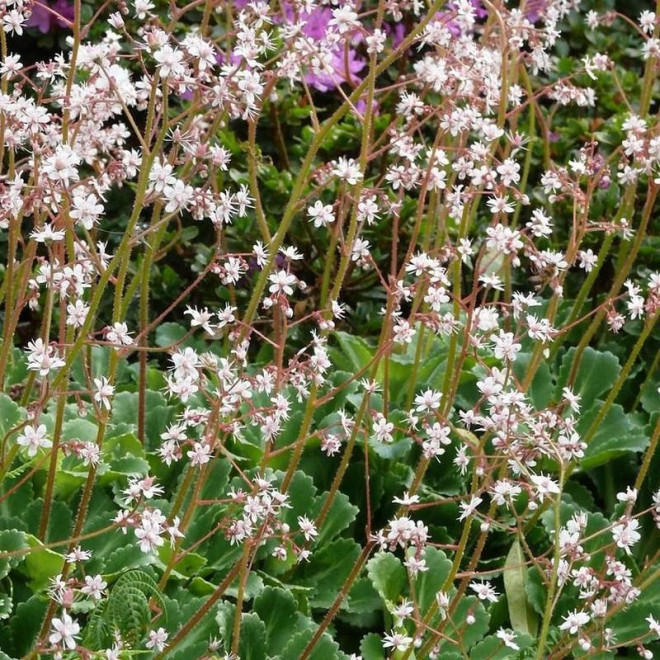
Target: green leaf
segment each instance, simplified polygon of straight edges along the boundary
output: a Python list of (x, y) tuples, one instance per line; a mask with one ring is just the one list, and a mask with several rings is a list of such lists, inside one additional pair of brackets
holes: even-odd
[[(628, 452), (642, 452), (649, 446), (650, 440), (641, 424), (637, 422), (633, 416), (625, 413), (624, 409), (618, 404), (613, 404), (590, 441), (580, 464), (582, 469), (588, 470), (603, 464)], [(602, 407), (602, 402), (596, 402), (596, 405), (582, 415), (577, 426), (578, 433), (585, 434), (596, 418)]]
[(415, 591), (421, 615), (424, 615), (435, 600), (437, 594), (442, 588), (450, 574), (452, 567), (452, 563), (446, 556), (444, 552), (435, 548), (428, 546), (425, 551), (424, 557), (429, 570), (418, 573), (415, 584)]
[(340, 346), (340, 351), (336, 350), (332, 352), (336, 359), (334, 361), (340, 368), (350, 372), (358, 371), (373, 359), (374, 351), (365, 340), (360, 337), (343, 332), (336, 332), (332, 334), (337, 340)]
[(290, 509), (287, 509), (284, 514), (285, 521), (293, 527), (297, 526), (297, 516), (308, 515), (310, 504), (314, 502), (317, 490), (311, 477), (301, 471), (296, 471), (289, 485), (288, 492)]
[(380, 552), (371, 559), (367, 564), (367, 573), (375, 589), (381, 596), (385, 602), (397, 603), (402, 594), (407, 581), (406, 571), (400, 560), (396, 558), (393, 554), (385, 552)]
[(14, 642), (12, 651), (12, 655), (18, 657), (22, 657), (31, 649), (39, 633), (48, 604), (48, 600), (40, 595), (32, 595), (28, 600), (17, 605), (15, 613), (11, 618), (9, 624), (9, 628)]
[[(48, 525), (46, 537), (49, 542), (60, 541), (68, 538), (73, 528), (73, 519), (70, 507), (66, 505), (63, 501), (56, 499), (51, 502), (51, 509), (48, 521)], [(27, 530), (36, 536), (39, 532), (44, 503), (43, 498), (38, 498), (25, 507), (24, 519), (27, 524)]]
[(235, 605), (226, 601), (221, 601), (217, 607), (217, 612), (215, 618), (215, 622), (217, 625), (221, 642), (225, 651), (229, 651), (231, 643), (232, 629), (235, 613)]
[(253, 609), (265, 625), (265, 632), (269, 655), (279, 654), (289, 640), (297, 618), (298, 607), (295, 599), (291, 593), (283, 589), (268, 586), (254, 599)]
[(47, 586), (51, 578), (62, 572), (62, 568), (64, 563), (64, 556), (48, 548), (44, 548), (42, 543), (37, 537), (30, 534), (27, 537), (27, 541), (33, 550), (26, 556), (24, 565), (21, 570), (30, 578), (33, 590), (37, 591)]
[[(164, 396), (159, 392), (147, 390), (145, 398), (146, 417), (145, 421), (146, 439), (148, 448), (154, 447), (160, 443), (160, 434), (164, 429), (171, 419), (175, 410), (175, 406), (168, 406)], [(138, 393), (124, 391), (116, 394), (113, 400), (111, 421), (112, 425), (126, 424), (126, 430), (135, 431), (137, 427), (138, 413)]]
[(359, 578), (353, 583), (347, 600), (343, 605), (343, 609), (351, 615), (355, 614), (378, 613), (382, 608), (382, 600), (379, 594), (372, 585), (371, 581), (367, 578)]
[(511, 660), (515, 658), (528, 657), (524, 654), (524, 650), (532, 646), (533, 638), (529, 635), (518, 632), (515, 636), (515, 643), (520, 647), (520, 651), (516, 651), (505, 645), (502, 640), (493, 635), (489, 636), (470, 650), (470, 660)]
[[(207, 562), (206, 558), (194, 552), (187, 552), (183, 557), (174, 563), (173, 568), (181, 577), (193, 577), (197, 575), (200, 570)], [(158, 551), (158, 556), (160, 560), (164, 565), (168, 565), (172, 558), (174, 551), (170, 545), (167, 544), (160, 547)]]
[(538, 626), (538, 619), (528, 602), (526, 589), (528, 569), (525, 564), (525, 559), (520, 542), (516, 539), (508, 552), (504, 567), (503, 579), (511, 625), (514, 631), (528, 634), (535, 637)]
[[(250, 572), (244, 585), (243, 599), (248, 602), (263, 591), (264, 587), (264, 582), (260, 575), (254, 572)], [(226, 595), (233, 598), (238, 598), (239, 583), (241, 578), (238, 575), (231, 586), (227, 588)]]
[[(359, 510), (358, 507), (351, 504), (348, 496), (341, 492), (337, 492), (330, 506), (329, 510), (321, 528), (316, 542), (319, 547), (336, 536), (354, 521)], [(327, 499), (329, 493), (324, 493), (318, 498), (315, 507), (315, 516), (320, 512), (323, 505)]]
[(122, 458), (127, 454), (137, 457), (145, 457), (144, 448), (134, 433), (129, 432), (106, 438), (103, 444), (103, 455), (105, 459), (110, 461)]
[(21, 550), (29, 550), (29, 545), (27, 539), (27, 535), (22, 531), (14, 529), (0, 531), (0, 579), (6, 577), (12, 569), (20, 563), (24, 557), (24, 553), (2, 557), (2, 553), (12, 553)]
[(3, 393), (0, 393), (0, 441), (4, 438), (8, 431), (20, 424), (25, 418), (25, 411), (16, 404), (10, 397)]
[[(205, 657), (213, 657), (208, 648), (211, 640), (218, 637), (218, 626), (216, 622), (217, 608), (211, 608), (185, 637), (179, 646), (174, 650), (167, 653), (167, 660), (190, 660)], [(176, 631), (189, 621), (192, 616), (199, 611), (203, 604), (207, 601), (208, 597), (194, 597), (187, 589), (179, 588), (171, 592), (171, 597), (164, 596), (169, 631)], [(158, 622), (153, 622), (154, 627), (162, 624)], [(229, 625), (233, 625), (233, 615)]]
[[(573, 392), (581, 396), (582, 404), (585, 408), (593, 403), (599, 395), (610, 390), (621, 370), (618, 358), (610, 352), (601, 352), (587, 346), (583, 352), (572, 388)], [(561, 391), (567, 383), (576, 356), (577, 348), (571, 347), (564, 356), (559, 373), (556, 394), (557, 399), (561, 398)]]
[(360, 650), (363, 660), (386, 660), (386, 654), (383, 648), (381, 638), (378, 634), (371, 633), (362, 638), (360, 645)]
[(8, 618), (11, 614), (13, 608), (13, 604), (11, 595), (2, 593), (0, 596), (0, 621)]
[(7, 389), (12, 385), (23, 385), (28, 377), (29, 371), (27, 368), (27, 360), (25, 355), (22, 350), (14, 346), (11, 351), (9, 364), (7, 365), (5, 379), (5, 388)]
[[(342, 660), (347, 657), (341, 652), (337, 643), (333, 641), (327, 633), (323, 633), (320, 639), (316, 643), (307, 657), (311, 660)], [(314, 633), (314, 629), (307, 629), (292, 636), (289, 642), (283, 651), (280, 660), (299, 660), (302, 655), (305, 648), (311, 639)]]
[[(540, 364), (530, 386), (528, 392), (532, 402), (537, 410), (547, 407), (552, 399), (554, 387), (550, 369), (546, 361), (544, 359)], [(519, 353), (513, 366), (515, 374), (518, 380), (522, 381), (528, 369), (531, 358), (531, 353)]]
[(180, 324), (172, 322), (165, 322), (167, 323), (160, 324), (156, 330), (155, 342), (157, 346), (164, 347), (179, 343), (187, 333), (186, 328)]
[(264, 623), (257, 614), (253, 613), (241, 614), (241, 622), (239, 644), (239, 657), (243, 660), (266, 660), (266, 627)]
[(651, 414), (660, 410), (660, 386), (657, 380), (653, 379), (648, 381), (643, 388), (641, 397), (640, 399), (642, 406), (647, 413)]
[(300, 583), (304, 586), (314, 586), (314, 593), (308, 600), (313, 607), (327, 608), (331, 606), (344, 581), (352, 569), (360, 554), (361, 548), (356, 542), (350, 539), (337, 539), (314, 552), (309, 562), (304, 568), (304, 576)]
[[(452, 616), (454, 626), (450, 628), (454, 639), (460, 639), (464, 648), (468, 649), (483, 639), (489, 629), (490, 616), (486, 611), (482, 603), (474, 596), (464, 596), (460, 600)], [(441, 645), (441, 657), (444, 657), (442, 652), (448, 652), (455, 649), (452, 645), (446, 643)], [(467, 625), (467, 618), (470, 614), (474, 619), (474, 623)]]
[(537, 614), (543, 614), (547, 598), (547, 593), (542, 574), (534, 567), (530, 567), (528, 574), (528, 578), (525, 587), (528, 602)]

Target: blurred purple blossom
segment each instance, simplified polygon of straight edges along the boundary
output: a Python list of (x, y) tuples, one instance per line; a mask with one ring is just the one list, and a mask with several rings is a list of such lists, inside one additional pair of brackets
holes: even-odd
[(528, 20), (533, 24), (539, 21), (542, 17), (544, 11), (545, 11), (547, 3), (546, 0), (527, 0), (525, 11), (525, 15)]
[(73, 3), (66, 0), (36, 0), (30, 16), (25, 25), (28, 27), (36, 27), (44, 34), (49, 32), (56, 27), (63, 28), (68, 28), (70, 23), (74, 18), (74, 12)]

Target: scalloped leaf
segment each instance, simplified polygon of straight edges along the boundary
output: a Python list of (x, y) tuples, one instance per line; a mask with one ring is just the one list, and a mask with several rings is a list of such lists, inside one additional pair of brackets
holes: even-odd
[(239, 652), (238, 657), (245, 660), (266, 660), (266, 627), (264, 623), (256, 613), (245, 613), (241, 615), (240, 633), (238, 648)]
[(254, 599), (253, 609), (264, 623), (268, 651), (271, 655), (280, 653), (290, 638), (291, 632), (295, 627), (298, 615), (298, 605), (292, 594), (284, 589), (268, 586)]
[(0, 440), (2, 440), (8, 432), (22, 422), (26, 417), (24, 408), (22, 408), (7, 395), (0, 392)]
[[(310, 652), (308, 656), (309, 660), (345, 660), (347, 656), (341, 652), (338, 645), (326, 632), (321, 637)], [(314, 634), (314, 629), (307, 629), (292, 636), (289, 642), (282, 652), (279, 660), (299, 660), (304, 650)]]
[(326, 608), (331, 606), (343, 582), (350, 572), (361, 552), (361, 546), (351, 539), (337, 539), (314, 552), (308, 564), (303, 567), (304, 576), (300, 583), (306, 586), (314, 586), (314, 593), (309, 599), (310, 604), (314, 607)]
[[(12, 568), (16, 567), (24, 558), (30, 548), (27, 535), (25, 532), (15, 529), (9, 529), (0, 531), (0, 580), (8, 575)], [(13, 553), (24, 549), (27, 552), (8, 556), (1, 556), (4, 553)]]
[(387, 552), (380, 552), (373, 557), (367, 564), (367, 573), (373, 586), (380, 595), (385, 603), (389, 602), (396, 603), (402, 594), (407, 581), (406, 571), (401, 561), (392, 554)]
[(435, 600), (437, 594), (442, 588), (451, 572), (452, 564), (444, 552), (432, 547), (427, 547), (424, 554), (428, 570), (418, 574), (415, 581), (415, 592), (417, 596), (417, 601), (422, 615), (427, 612), (429, 608)]
[[(595, 402), (598, 396), (610, 390), (621, 370), (618, 358), (612, 352), (600, 351), (587, 346), (582, 354), (573, 385), (573, 392), (581, 396), (582, 406), (587, 408)], [(557, 380), (555, 395), (558, 400), (562, 397), (561, 393), (563, 388), (567, 383), (576, 356), (577, 348), (571, 347), (563, 357)]]

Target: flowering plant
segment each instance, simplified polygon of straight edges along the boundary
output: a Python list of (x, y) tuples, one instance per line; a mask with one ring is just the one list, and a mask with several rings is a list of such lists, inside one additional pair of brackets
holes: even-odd
[(655, 109), (660, 51), (660, 21), (649, 9), (632, 19), (614, 11), (581, 11), (580, 0), (419, 2), (415, 0), (240, 2), (74, 2), (66, 50), (31, 66), (12, 50), (36, 10), (29, 0), (0, 2), (0, 198), (2, 334), (0, 345), (0, 619), (0, 651), (8, 658), (298, 658), (607, 658), (629, 652), (650, 659), (658, 646), (660, 493), (657, 482), (660, 396), (657, 377), (660, 280), (652, 231), (660, 179), (660, 140)]

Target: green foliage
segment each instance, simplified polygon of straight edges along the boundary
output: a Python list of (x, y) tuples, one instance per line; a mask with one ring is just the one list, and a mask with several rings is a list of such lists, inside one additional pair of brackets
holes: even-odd
[(528, 601), (527, 593), (528, 571), (522, 547), (519, 541), (515, 539), (505, 561), (503, 577), (511, 626), (514, 631), (535, 637), (538, 627), (538, 618)]
[(92, 616), (88, 630), (88, 643), (94, 648), (99, 650), (111, 644), (116, 631), (130, 648), (134, 648), (145, 636), (151, 613), (150, 600), (166, 616), (167, 614), (164, 601), (157, 584), (147, 573), (139, 570), (129, 570), (120, 576), (110, 590), (108, 598), (101, 607), (97, 607)]

